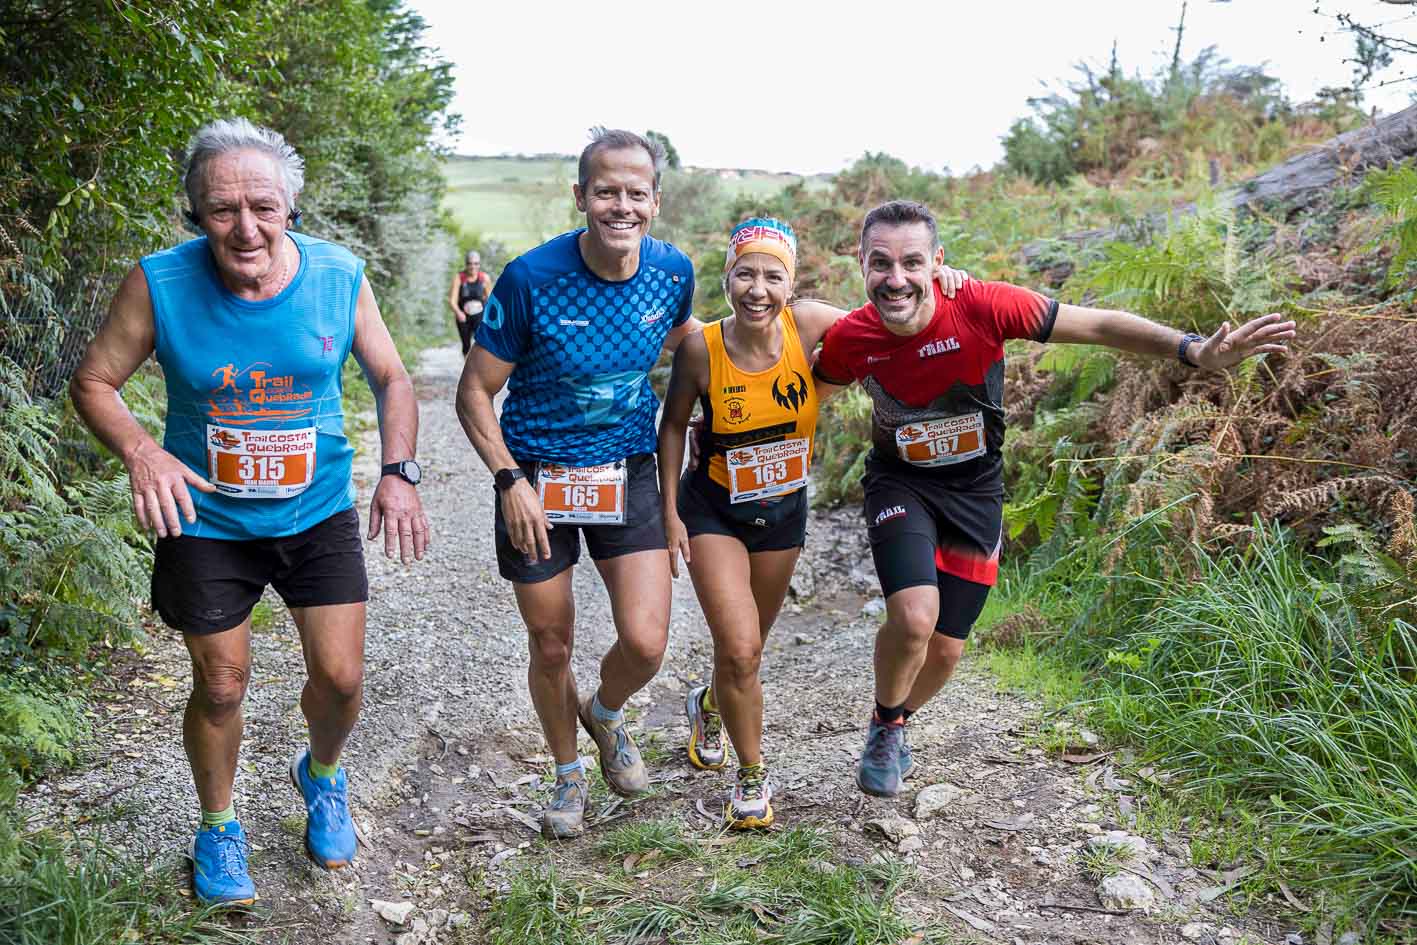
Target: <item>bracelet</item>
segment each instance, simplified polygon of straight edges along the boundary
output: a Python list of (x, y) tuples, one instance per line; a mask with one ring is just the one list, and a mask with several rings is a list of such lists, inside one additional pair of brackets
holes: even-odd
[(1181, 364), (1193, 369), (1197, 369), (1201, 366), (1188, 358), (1187, 353), (1189, 347), (1193, 342), (1204, 341), (1204, 336), (1193, 332), (1188, 332), (1183, 334), (1178, 345), (1177, 356)]

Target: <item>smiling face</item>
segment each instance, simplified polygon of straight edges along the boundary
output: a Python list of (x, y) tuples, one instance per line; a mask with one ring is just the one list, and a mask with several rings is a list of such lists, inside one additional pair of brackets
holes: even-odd
[(197, 210), (219, 273), (228, 287), (234, 290), (249, 290), (281, 279), (283, 247), (290, 206), (281, 186), (279, 168), (270, 156), (255, 151), (236, 151), (217, 155), (207, 165), (204, 172), (205, 189)]
[(783, 310), (791, 293), (792, 285), (786, 268), (779, 259), (766, 253), (751, 252), (744, 255), (735, 261), (726, 278), (726, 290), (732, 310), (740, 323), (753, 328), (773, 322)]
[(933, 282), (935, 268), (943, 263), (943, 250), (935, 246), (929, 227), (922, 221), (900, 224), (879, 223), (872, 225), (863, 238), (860, 257), (868, 298), (875, 306), (886, 328), (896, 334), (913, 334), (925, 328), (935, 313)]
[(641, 239), (648, 234), (653, 219), (659, 212), (659, 195), (655, 189), (653, 159), (641, 147), (602, 150), (592, 156), (585, 186), (573, 185), (577, 209), (585, 214), (588, 238), (608, 255), (626, 256), (637, 252)]

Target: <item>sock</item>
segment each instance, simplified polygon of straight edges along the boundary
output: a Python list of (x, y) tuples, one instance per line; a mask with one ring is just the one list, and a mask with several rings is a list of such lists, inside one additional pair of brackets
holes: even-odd
[(744, 779), (745, 775), (756, 773), (764, 775), (766, 771), (765, 762), (760, 760), (759, 762), (748, 765), (743, 765), (738, 768), (737, 775), (739, 780)]
[(591, 712), (594, 719), (601, 722), (613, 722), (623, 720), (623, 709), (611, 710), (604, 707), (599, 698), (599, 692), (593, 698), (591, 708)]
[(218, 826), (236, 821), (233, 803), (223, 810), (215, 812), (201, 810), (201, 825), (202, 829)]
[(902, 717), (903, 721), (908, 721), (917, 710), (913, 710), (908, 708), (902, 707)]
[(558, 780), (578, 773), (581, 779), (585, 779), (585, 772), (583, 764), (579, 757), (574, 761), (569, 763), (556, 765), (556, 773)]
[(712, 687), (709, 687), (705, 689), (700, 701), (702, 709), (707, 712), (716, 714), (718, 711), (713, 695)]
[(883, 705), (877, 701), (875, 711), (875, 720), (881, 724), (904, 724), (904, 705), (889, 707)]
[(309, 756), (308, 765), (311, 777), (317, 779), (332, 779), (336, 777), (338, 770), (338, 763), (327, 765), (321, 763), (316, 760), (312, 751)]

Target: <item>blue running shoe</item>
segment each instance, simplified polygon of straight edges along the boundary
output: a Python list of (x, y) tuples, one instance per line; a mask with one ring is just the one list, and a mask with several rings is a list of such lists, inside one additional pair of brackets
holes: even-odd
[(906, 734), (902, 732), (901, 744), (899, 758), (900, 777), (903, 782), (914, 774), (915, 764), (911, 747), (908, 742)]
[(894, 797), (901, 792), (901, 747), (904, 741), (904, 724), (882, 724), (873, 717), (869, 726), (867, 740), (859, 762), (857, 776), (858, 785), (865, 793), (880, 797)]
[(247, 869), (247, 841), (238, 821), (199, 829), (187, 853), (193, 864), (193, 890), (198, 900), (204, 904), (251, 905), (255, 899), (255, 888)]
[(309, 768), (309, 753), (308, 749), (295, 756), (290, 769), (292, 782), (304, 799), (308, 817), (305, 838), (306, 852), (317, 863), (327, 869), (337, 869), (350, 865), (355, 857), (357, 841), (347, 801), (347, 784), (345, 771), (341, 766), (333, 778), (312, 778)]

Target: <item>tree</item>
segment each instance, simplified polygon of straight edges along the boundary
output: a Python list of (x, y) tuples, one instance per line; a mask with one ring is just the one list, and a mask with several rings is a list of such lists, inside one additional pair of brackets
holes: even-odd
[(646, 138), (652, 142), (657, 142), (663, 146), (669, 168), (676, 170), (681, 169), (681, 159), (677, 150), (666, 134), (651, 130), (646, 133)]

